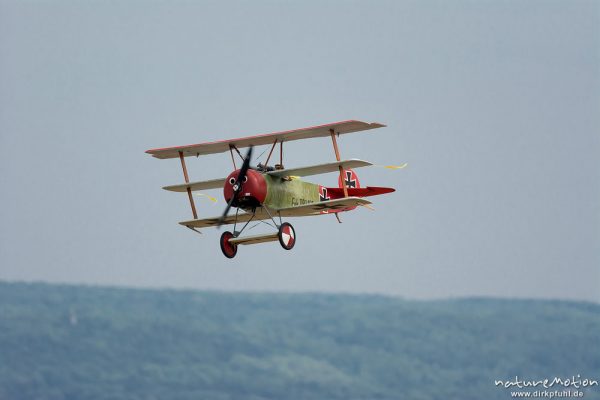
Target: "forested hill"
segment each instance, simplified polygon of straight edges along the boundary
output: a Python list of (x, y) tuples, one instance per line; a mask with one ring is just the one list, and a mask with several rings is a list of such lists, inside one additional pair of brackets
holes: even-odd
[[(600, 305), (579, 302), (472, 299), (424, 302), (377, 296), (312, 294), (249, 294), (190, 291), (122, 289), (38, 284), (0, 283), (0, 399), (325, 399), (509, 399), (511, 390), (494, 386), (494, 380), (514, 379), (516, 375), (528, 379), (580, 376), (600, 380)], [(600, 389), (596, 386), (585, 392), (585, 399), (599, 399)]]

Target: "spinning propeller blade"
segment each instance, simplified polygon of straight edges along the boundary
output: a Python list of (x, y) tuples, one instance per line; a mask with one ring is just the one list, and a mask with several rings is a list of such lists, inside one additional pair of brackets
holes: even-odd
[(239, 193), (241, 192), (243, 180), (246, 177), (248, 169), (250, 168), (250, 161), (252, 156), (253, 146), (249, 146), (248, 150), (244, 159), (244, 161), (237, 178), (233, 186), (234, 191), (232, 196), (228, 203), (222, 216), (221, 217), (217, 226), (220, 227), (225, 219), (234, 201)]

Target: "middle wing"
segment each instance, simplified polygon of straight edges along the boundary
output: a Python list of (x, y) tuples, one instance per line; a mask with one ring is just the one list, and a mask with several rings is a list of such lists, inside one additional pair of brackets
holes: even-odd
[(186, 192), (188, 187), (193, 191), (224, 188), (223, 187), (227, 178), (220, 178), (204, 181), (191, 182), (183, 184), (172, 185), (163, 187), (164, 191), (165, 190), (176, 192)]
[(268, 175), (280, 177), (291, 176), (306, 176), (334, 172), (338, 172), (340, 166), (344, 169), (371, 166), (373, 163), (357, 159), (346, 160), (341, 161), (296, 168), (278, 170), (267, 172)]
[[(364, 167), (373, 165), (372, 163), (357, 159), (351, 159), (340, 161), (309, 166), (270, 171), (265, 174), (278, 177), (295, 176), (306, 176), (334, 172), (338, 172), (340, 166), (344, 169)], [(175, 192), (186, 192), (188, 187), (193, 191), (213, 189), (222, 189), (227, 178), (219, 178), (216, 179), (166, 186), (162, 189)]]

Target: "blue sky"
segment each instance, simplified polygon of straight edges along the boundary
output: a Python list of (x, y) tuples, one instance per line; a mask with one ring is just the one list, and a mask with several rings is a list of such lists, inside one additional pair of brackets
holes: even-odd
[[(3, 186), (0, 213), (0, 279), (159, 287), (186, 287), (226, 290), (372, 292), (420, 299), (465, 296), (560, 298), (600, 301), (600, 167), (600, 3), (591, 1), (317, 2), (75, 2), (0, 2), (0, 182)], [(183, 181), (178, 160), (156, 160), (144, 154), (144, 150), (303, 127), (346, 119), (385, 122), (389, 127), (339, 139), (343, 158), (361, 158), (377, 164), (410, 164), (401, 172), (375, 168), (357, 170), (362, 184), (396, 187), (395, 194), (373, 198), (374, 212), (364, 209), (343, 216), (343, 225), (330, 216), (293, 221), (299, 241), (290, 253), (273, 243), (241, 248), (235, 260), (224, 259), (218, 245), (219, 230), (207, 230), (202, 237), (176, 224), (191, 217), (186, 197), (159, 189)], [(286, 166), (301, 166), (333, 160), (330, 140), (317, 139), (286, 145)], [(224, 177), (232, 171), (228, 155), (215, 155), (187, 162), (192, 180)], [(218, 216), (225, 204), (217, 190), (218, 204), (198, 198), (199, 215)], [(309, 180), (335, 186), (335, 174)]]

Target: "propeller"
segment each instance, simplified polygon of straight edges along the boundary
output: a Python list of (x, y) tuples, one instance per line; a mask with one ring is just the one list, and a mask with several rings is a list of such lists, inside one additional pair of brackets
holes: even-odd
[(238, 194), (242, 191), (242, 185), (244, 178), (245, 178), (250, 167), (250, 161), (252, 156), (253, 146), (250, 146), (247, 152), (242, 165), (236, 181), (233, 186), (233, 194), (228, 203), (221, 217), (217, 226), (221, 226), (226, 218), (229, 211)]

